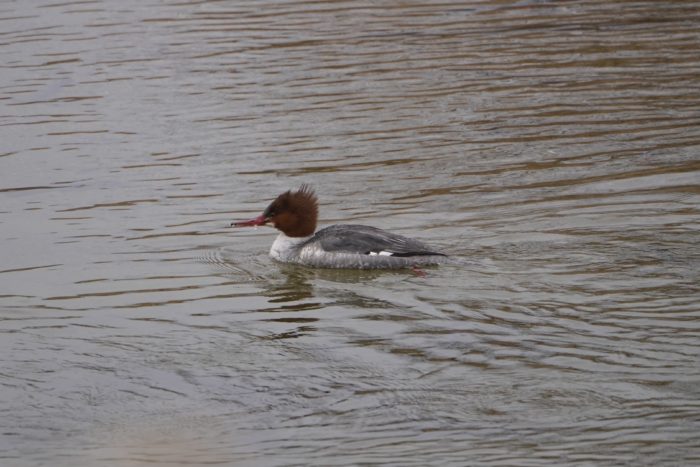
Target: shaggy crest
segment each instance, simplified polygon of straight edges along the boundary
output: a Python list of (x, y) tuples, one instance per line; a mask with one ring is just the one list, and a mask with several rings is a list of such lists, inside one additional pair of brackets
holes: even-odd
[(302, 184), (296, 192), (288, 191), (280, 195), (268, 206), (263, 215), (272, 222), (275, 227), (283, 232), (290, 237), (305, 237), (313, 234), (316, 228), (318, 213), (318, 200), (312, 188), (306, 184)]

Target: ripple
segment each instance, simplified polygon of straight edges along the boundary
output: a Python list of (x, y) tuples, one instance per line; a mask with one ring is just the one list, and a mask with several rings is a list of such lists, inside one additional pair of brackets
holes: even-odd
[[(697, 27), (700, 11), (694, 2), (585, 2), (495, 2), (396, 4), (294, 2), (176, 2), (43, 2), (22, 2), (0, 11), (3, 64), (0, 171), (0, 250), (1, 445), (6, 462), (22, 465), (110, 465), (142, 462), (353, 465), (361, 464), (462, 465), (465, 458), (478, 465), (694, 465), (698, 463), (698, 270), (697, 233), (700, 199)], [(305, 182), (315, 185), (322, 202), (321, 223), (365, 223), (441, 245), (454, 259), (419, 278), (405, 272), (320, 270), (276, 263), (267, 256), (274, 230), (231, 231), (229, 221), (261, 210), (277, 194)]]

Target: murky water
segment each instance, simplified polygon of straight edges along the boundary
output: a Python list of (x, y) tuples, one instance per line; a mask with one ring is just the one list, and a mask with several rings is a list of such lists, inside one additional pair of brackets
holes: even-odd
[[(467, 2), (7, 1), (0, 5), (0, 438), (1, 465), (480, 465), (697, 465), (700, 457), (700, 2), (621, 2), (473, 1)], [(304, 182), (314, 184), (322, 201), (322, 223), (361, 222), (413, 236), (451, 252), (459, 263), (429, 270), (426, 279), (404, 272), (323, 271), (276, 264), (267, 257), (274, 230), (230, 230), (227, 223), (259, 213), (275, 195)]]

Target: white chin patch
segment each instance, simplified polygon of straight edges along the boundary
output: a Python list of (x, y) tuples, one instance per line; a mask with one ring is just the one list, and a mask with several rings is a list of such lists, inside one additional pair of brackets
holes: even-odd
[(384, 251), (374, 252), (376, 251), (370, 251), (369, 254), (371, 256), (392, 256), (393, 254), (392, 252)]

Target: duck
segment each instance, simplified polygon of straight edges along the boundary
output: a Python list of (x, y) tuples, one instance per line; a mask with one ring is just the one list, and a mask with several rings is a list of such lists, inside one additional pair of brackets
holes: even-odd
[(408, 268), (415, 269), (421, 266), (437, 265), (446, 262), (448, 255), (418, 240), (386, 231), (372, 226), (353, 224), (336, 224), (317, 230), (318, 208), (318, 199), (312, 187), (307, 184), (302, 184), (299, 189), (287, 191), (277, 196), (264, 210), (259, 216), (249, 220), (232, 222), (231, 227), (245, 227), (271, 225), (280, 232), (272, 244), (269, 253), (270, 257), (279, 262), (298, 264), (317, 268), (352, 269), (395, 269)]

